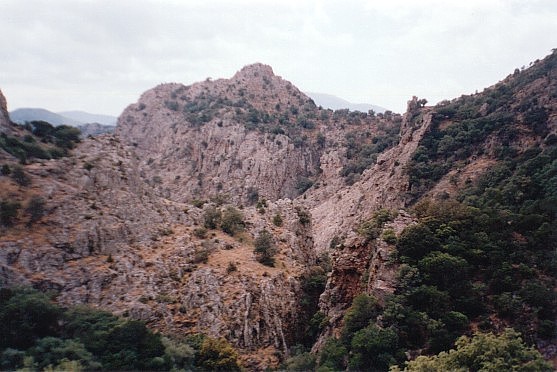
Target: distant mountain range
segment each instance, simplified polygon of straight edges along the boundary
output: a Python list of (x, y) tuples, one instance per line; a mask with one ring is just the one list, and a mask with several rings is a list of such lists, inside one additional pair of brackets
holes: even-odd
[(53, 125), (63, 125), (80, 126), (85, 124), (96, 123), (107, 126), (116, 126), (117, 117), (107, 115), (93, 114), (81, 111), (67, 111), (55, 113), (42, 108), (21, 108), (12, 111), (9, 113), (11, 121), (22, 124), (29, 121), (40, 120), (48, 122)]
[(369, 110), (373, 110), (377, 113), (383, 113), (388, 110), (382, 107), (371, 104), (363, 103), (352, 103), (346, 100), (336, 96), (328, 94), (311, 92), (304, 92), (311, 98), (312, 98), (317, 106), (322, 106), (322, 107), (334, 110), (343, 109), (348, 109), (352, 111), (368, 112)]

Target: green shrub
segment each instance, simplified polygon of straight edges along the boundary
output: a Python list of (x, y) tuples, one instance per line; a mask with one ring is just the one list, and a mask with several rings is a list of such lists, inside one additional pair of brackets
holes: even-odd
[(311, 371), (315, 369), (316, 362), (316, 358), (313, 354), (306, 352), (295, 355), (286, 360), (285, 365), (286, 363), (286, 371)]
[(0, 169), (0, 174), (4, 176), (6, 176), (10, 175), (11, 171), (11, 169), (9, 165), (4, 163)]
[(396, 245), (397, 241), (396, 233), (395, 232), (393, 229), (386, 229), (383, 233), (381, 237), (386, 243), (392, 245)]
[(410, 257), (416, 259), (418, 259), (424, 256), (429, 252), (440, 249), (440, 243), (438, 239), (426, 225), (422, 224), (417, 224), (406, 227), (398, 238), (397, 248), (400, 254), (401, 255)]
[(372, 322), (373, 322), (380, 312), (380, 307), (376, 298), (366, 294), (360, 294), (353, 298), (351, 307), (346, 312), (344, 316), (344, 325), (341, 333), (343, 342), (348, 345), (349, 345), (355, 333), (360, 330), (368, 326)]
[(215, 371), (241, 371), (241, 366), (238, 359), (238, 354), (230, 344), (225, 340), (223, 338), (217, 339), (206, 337), (203, 342), (196, 358), (196, 363), (202, 370)]
[(206, 201), (198, 199), (193, 199), (191, 202), (192, 205), (197, 208), (202, 208)]
[(227, 274), (229, 274), (238, 270), (237, 265), (233, 262), (229, 262), (226, 270)]
[(298, 206), (295, 209), (298, 216), (299, 223), (303, 225), (308, 225), (311, 221), (311, 215), (305, 210)]
[(18, 212), (21, 206), (19, 202), (14, 202), (6, 200), (2, 200), (0, 203), (0, 223), (5, 226), (12, 226), (17, 218)]
[[(508, 371), (513, 370), (536, 371), (553, 371), (551, 365), (543, 359), (542, 355), (536, 350), (525, 345), (517, 332), (512, 329), (506, 329), (501, 335), (497, 336), (492, 333), (477, 333), (472, 337), (462, 336), (456, 342), (456, 350), (441, 353), (432, 357), (420, 356), (413, 361), (407, 362), (404, 371), (438, 371), (461, 370), (488, 371)], [(394, 371), (401, 371), (397, 367)]]
[(283, 220), (281, 214), (277, 212), (278, 213), (273, 216), (272, 222), (275, 226), (279, 227), (283, 225)]
[(272, 235), (266, 230), (259, 231), (259, 233), (254, 242), (254, 252), (256, 255), (257, 261), (267, 266), (273, 267), (275, 263), (274, 257), (278, 250), (274, 243)]
[(230, 206), (225, 209), (222, 215), (221, 224), (220, 224), (222, 231), (229, 235), (233, 235), (244, 230), (244, 223), (243, 216), (241, 212), (235, 208)]
[(374, 324), (371, 324), (355, 333), (351, 342), (351, 350), (349, 362), (350, 370), (386, 370), (396, 361), (394, 356), (397, 354), (398, 344), (398, 337), (396, 332), (392, 329), (388, 328), (384, 329), (380, 328)]
[(220, 210), (212, 206), (209, 206), (209, 207), (205, 209), (203, 217), (204, 217), (204, 227), (208, 229), (216, 229), (220, 223), (222, 216)]
[(1, 293), (0, 300), (0, 336), (0, 349), (8, 347), (24, 350), (32, 346), (38, 339), (49, 336), (55, 336), (61, 314), (61, 310), (51, 302), (49, 298), (41, 293), (30, 291), (14, 291), (7, 289), (0, 289)]
[(12, 171), (11, 176), (12, 178), (18, 185), (23, 186), (29, 186), (31, 183), (31, 179), (25, 172), (22, 166), (16, 166)]
[(194, 229), (193, 233), (197, 238), (204, 239), (207, 237), (207, 228), (203, 227), (199, 227), (199, 228)]
[(323, 370), (338, 371), (345, 370), (346, 366), (346, 358), (348, 354), (348, 351), (344, 345), (338, 340), (334, 338), (328, 338), (324, 344), (319, 355), (319, 370)]
[(44, 215), (45, 211), (45, 201), (42, 197), (38, 196), (33, 196), (29, 201), (26, 206), (25, 211), (30, 217), (28, 224), (29, 225), (37, 221)]

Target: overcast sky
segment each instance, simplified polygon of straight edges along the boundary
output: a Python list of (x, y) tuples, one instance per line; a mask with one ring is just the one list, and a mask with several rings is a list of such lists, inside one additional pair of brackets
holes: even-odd
[(290, 81), (303, 91), (333, 94), (355, 103), (370, 103), (401, 112), (405, 110), (407, 100), (413, 95), (426, 98), (432, 103), (479, 91), (503, 78), (517, 68), (544, 57), (557, 47), (557, 0), (461, 0), (315, 1), (293, 0), (267, 1), (244, 0), (158, 1), (136, 0), (83, 1), (77, 0), (0, 0), (0, 88), (7, 98), (10, 110), (21, 107), (40, 107), (55, 111), (79, 109), (94, 113), (118, 115), (127, 105), (136, 101), (142, 92), (162, 82), (179, 82), (187, 85), (208, 78), (229, 78), (244, 65), (260, 62), (271, 65), (275, 73)]

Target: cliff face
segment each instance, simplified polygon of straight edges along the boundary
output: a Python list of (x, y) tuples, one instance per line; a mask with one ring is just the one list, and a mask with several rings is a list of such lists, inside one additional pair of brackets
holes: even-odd
[(9, 118), (9, 113), (7, 107), (7, 102), (1, 90), (0, 91), (0, 133), (7, 133), (11, 131), (10, 126), (11, 128), (11, 122)]
[[(204, 210), (157, 196), (153, 186), (143, 180), (134, 148), (123, 145), (116, 137), (106, 136), (82, 142), (72, 158), (27, 165), (25, 170), (31, 179), (31, 186), (20, 188), (4, 176), (0, 180), (3, 186), (0, 197), (26, 205), (30, 197), (40, 195), (45, 201), (45, 215), (31, 227), (20, 224), (3, 229), (0, 245), (0, 270), (4, 284), (30, 284), (43, 290), (59, 290), (58, 301), (66, 305), (83, 303), (147, 321), (151, 326), (169, 333), (186, 333), (201, 332), (217, 337), (224, 336), (236, 346), (244, 349), (247, 362), (252, 363), (250, 353), (262, 347), (270, 347), (284, 353), (292, 338), (300, 293), (300, 276), (316, 261), (309, 227), (300, 224), (294, 205), (290, 201), (268, 202), (264, 216), (253, 208), (241, 211), (249, 224), (241, 235), (233, 237), (218, 231), (198, 234), (204, 223)], [(252, 239), (264, 228), (271, 232), (279, 250), (275, 268), (265, 267), (255, 260)], [(284, 221), (281, 227), (273, 225), (270, 219), (279, 213)]]
[(270, 66), (256, 64), (244, 68), (229, 80), (206, 81), (186, 87), (180, 84), (164, 84), (144, 93), (137, 103), (128, 107), (119, 118), (117, 134), (128, 143), (136, 145), (138, 154), (143, 161), (146, 175), (162, 180), (161, 193), (183, 201), (219, 194), (227, 194), (236, 202), (245, 202), (248, 196), (248, 189), (257, 191), (260, 195), (274, 200), (285, 197), (294, 198), (298, 193), (296, 189), (298, 178), (314, 176), (318, 170), (320, 155), (318, 149), (302, 144), (295, 145), (292, 139), (276, 126), (264, 135), (258, 128), (269, 127), (282, 116), (283, 120), (296, 120), (288, 117), (294, 111), (305, 106), (309, 110), (316, 110), (315, 106), (310, 99), (289, 83), (274, 75)]

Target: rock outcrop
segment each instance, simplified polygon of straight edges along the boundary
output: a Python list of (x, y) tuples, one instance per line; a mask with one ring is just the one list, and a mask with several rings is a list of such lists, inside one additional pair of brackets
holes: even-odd
[(0, 91), (0, 133), (11, 133), (12, 129), (11, 128), (11, 122), (9, 117), (9, 113), (7, 107), (7, 102), (1, 90)]

